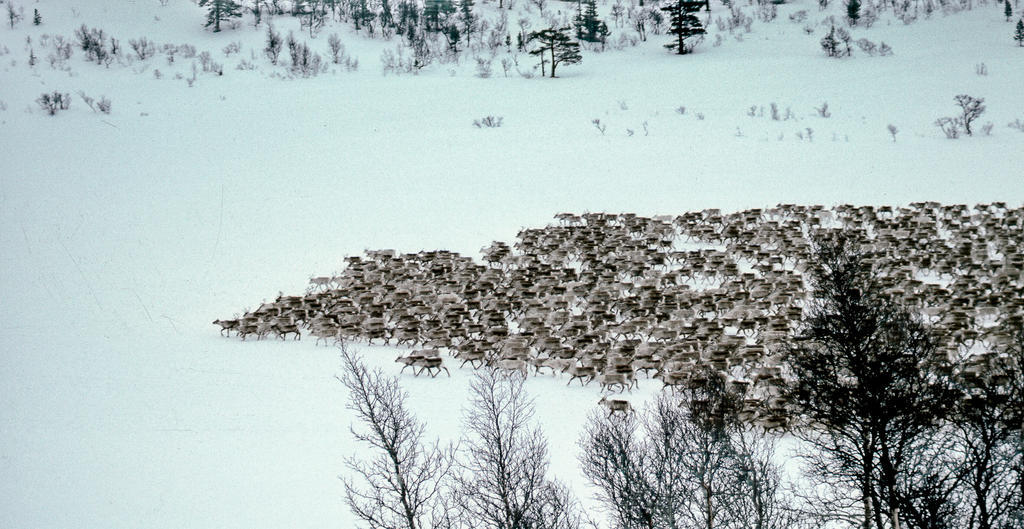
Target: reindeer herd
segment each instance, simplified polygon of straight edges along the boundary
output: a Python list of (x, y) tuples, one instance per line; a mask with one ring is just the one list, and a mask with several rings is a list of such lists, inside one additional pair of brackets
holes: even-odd
[[(522, 372), (565, 374), (568, 384), (598, 382), (605, 392), (629, 392), (641, 377), (657, 379), (668, 389), (697, 385), (707, 366), (746, 395), (746, 418), (772, 428), (786, 424), (788, 404), (778, 390), (781, 380), (780, 349), (800, 322), (810, 298), (805, 274), (811, 261), (811, 239), (831, 229), (857, 233), (887, 293), (914, 309), (947, 340), (937, 352), (946, 357), (967, 357), (980, 371), (991, 351), (1009, 343), (1008, 329), (1024, 323), (1024, 207), (1010, 208), (1003, 202), (970, 206), (920, 202), (905, 207), (805, 206), (789, 205), (727, 213), (714, 209), (650, 218), (629, 214), (559, 214), (549, 227), (521, 230), (513, 245), (497, 241), (482, 249), (483, 263), (447, 250), (402, 254), (386, 249), (347, 258), (343, 272), (312, 279), (304, 295), (282, 296), (232, 320), (215, 320), (225, 334), (246, 338), (300, 339), (302, 331), (325, 343), (356, 340), (408, 346), (414, 349), (396, 360), (415, 374), (439, 375), (446, 356), (472, 368), (489, 367)], [(610, 413), (630, 411), (627, 401), (605, 398)]]

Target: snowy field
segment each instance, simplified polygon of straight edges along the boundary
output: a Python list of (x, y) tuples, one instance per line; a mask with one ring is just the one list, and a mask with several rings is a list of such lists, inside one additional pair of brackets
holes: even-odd
[[(558, 212), (610, 211), (657, 215), (707, 208), (730, 210), (783, 203), (899, 205), (926, 199), (945, 203), (1024, 202), (1024, 133), (1006, 125), (1024, 116), (1024, 51), (1011, 40), (1012, 26), (994, 4), (905, 24), (886, 14), (870, 29), (854, 28), (853, 35), (892, 45), (894, 56), (826, 59), (817, 43), (827, 30), (816, 1), (781, 4), (777, 20), (728, 33), (715, 46), (716, 27), (693, 55), (678, 57), (664, 51), (665, 34), (621, 50), (585, 51), (582, 64), (559, 67), (559, 79), (505, 77), (497, 64), (492, 78), (477, 78), (472, 60), (432, 65), (415, 75), (382, 75), (380, 55), (396, 43), (368, 39), (339, 24), (304, 40), (324, 54), (328, 34), (336, 30), (360, 65), (357, 71), (331, 70), (309, 79), (288, 79), (259, 55), (265, 33), (246, 16), (242, 27), (215, 34), (203, 29), (204, 11), (189, 1), (25, 1), (26, 20), (0, 28), (0, 317), (0, 528), (211, 528), (352, 527), (342, 500), (342, 459), (353, 450), (336, 349), (303, 342), (245, 342), (222, 338), (210, 321), (306, 286), (309, 277), (339, 271), (344, 257), (380, 247), (406, 252), (446, 248), (474, 256), (492, 240), (511, 241), (520, 228), (544, 226)], [(47, 64), (43, 34), (71, 36), (82, 23), (120, 38), (192, 44), (224, 64), (224, 76), (200, 72), (190, 88), (191, 60), (167, 64), (163, 56), (106, 67), (87, 62), (78, 50), (62, 71)], [(546, 376), (528, 382), (553, 453), (553, 473), (589, 499), (574, 459), (580, 426), (600, 396), (596, 386), (565, 388), (565, 379)], [(470, 370), (453, 370), (451, 380), (402, 379), (431, 435), (457, 439)], [(953, 96), (963, 93), (985, 98), (991, 134), (947, 140), (933, 122), (956, 113)], [(53, 90), (111, 98), (111, 114), (93, 112), (76, 96), (69, 110), (48, 117), (33, 101)], [(369, 362), (397, 374), (393, 350), (356, 344)], [(472, 121), (488, 115), (504, 117), (501, 128), (477, 129)], [(649, 399), (661, 383), (642, 380), (633, 400)], [(297, 21), (282, 15), (274, 27), (301, 35)], [(256, 50), (255, 70), (234, 68)], [(225, 57), (222, 48), (241, 41), (241, 53)], [(771, 103), (793, 118), (771, 120)], [(788, 15), (804, 8), (807, 22), (792, 23)], [(572, 4), (551, 2), (548, 9), (573, 12)], [(44, 16), (41, 26), (31, 25), (32, 8)], [(521, 68), (528, 72), (534, 58), (521, 54)], [(814, 110), (827, 102), (831, 118)], [(28, 66), (30, 47), (39, 61)], [(712, 17), (726, 12), (715, 2)]]

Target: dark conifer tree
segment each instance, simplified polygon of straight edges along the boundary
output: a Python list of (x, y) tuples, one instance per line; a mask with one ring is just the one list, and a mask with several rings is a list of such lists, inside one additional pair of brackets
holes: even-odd
[(597, 16), (597, 5), (596, 0), (583, 0), (578, 7), (578, 13), (575, 22), (577, 39), (588, 42), (604, 42), (610, 32), (606, 24)]
[(664, 46), (680, 55), (692, 52), (692, 46), (687, 46), (686, 40), (707, 33), (696, 14), (705, 4), (704, 0), (675, 0), (670, 4), (661, 8), (661, 10), (667, 12), (670, 18), (669, 32), (676, 36), (676, 40)]
[(1004, 0), (1004, 13), (1006, 17), (1007, 23), (1012, 19), (1013, 10), (1009, 0)]
[(446, 29), (446, 24), (444, 23), (451, 14), (455, 12), (455, 7), (451, 0), (426, 0), (424, 4), (423, 14), (426, 24), (426, 29), (432, 31), (441, 31)]
[(232, 18), (237, 18), (241, 16), (241, 7), (235, 0), (199, 0), (199, 6), (204, 7), (209, 6), (207, 20), (205, 27), (214, 26), (213, 32), (219, 32), (221, 29), (219, 24)]
[(463, 27), (462, 33), (468, 38), (473, 33), (473, 29), (475, 25), (475, 17), (473, 13), (474, 0), (459, 0), (459, 14)]
[(850, 26), (855, 26), (860, 18), (860, 12), (861, 4), (860, 0), (849, 0), (846, 5), (847, 11), (847, 16), (850, 22)]
[(39, 9), (34, 9), (33, 20), (33, 24), (37, 26), (41, 24), (42, 20), (41, 16), (38, 10)]
[(1015, 33), (1014, 38), (1018, 43), (1019, 46), (1024, 46), (1024, 19), (1018, 21)]
[(554, 78), (557, 65), (562, 63), (569, 64), (581, 63), (582, 57), (579, 52), (579, 43), (572, 40), (569, 35), (570, 27), (552, 28), (531, 32), (528, 37), (528, 41), (538, 41), (538, 47), (530, 51), (529, 54), (540, 56), (542, 63), (542, 75), (544, 75), (545, 54), (548, 54), (550, 65), (550, 77)]

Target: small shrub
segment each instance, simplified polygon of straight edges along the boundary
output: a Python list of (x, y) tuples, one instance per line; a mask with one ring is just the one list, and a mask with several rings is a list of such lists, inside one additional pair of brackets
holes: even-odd
[(948, 139), (957, 139), (960, 134), (961, 124), (959, 123), (959, 119), (948, 117), (943, 117), (936, 120), (935, 125), (940, 128)]
[(983, 62), (975, 65), (975, 73), (980, 76), (987, 76), (989, 72), (988, 73), (987, 65)]
[(872, 8), (862, 8), (860, 18), (857, 23), (862, 27), (869, 28), (875, 24), (878, 20), (879, 16), (877, 10)]
[(874, 56), (877, 52), (877, 45), (873, 42), (865, 38), (861, 38), (856, 41), (855, 42), (859, 49), (865, 53), (870, 56)]
[(156, 47), (154, 43), (150, 41), (145, 37), (141, 37), (139, 40), (131, 39), (129, 41), (130, 46), (139, 60), (145, 60), (153, 56), (156, 52)]
[(887, 129), (890, 134), (892, 138), (894, 143), (896, 142), (896, 136), (898, 132), (899, 132), (897, 127), (892, 124), (887, 125)]
[(606, 130), (607, 126), (606, 124), (602, 124), (600, 119), (596, 118), (592, 120), (592, 123), (602, 135), (605, 135)]
[(272, 64), (276, 65), (283, 46), (283, 41), (280, 33), (275, 32), (272, 26), (268, 25), (266, 41), (264, 52)]
[(100, 100), (96, 104), (99, 111), (105, 114), (110, 114), (112, 106), (111, 102), (106, 96), (101, 96)]
[(14, 29), (15, 25), (24, 17), (24, 7), (16, 7), (13, 0), (7, 0), (6, 7), (6, 14), (11, 29)]
[(883, 42), (880, 42), (878, 52), (880, 56), (890, 56), (894, 54), (890, 46)]
[(492, 73), (492, 62), (486, 58), (478, 57), (476, 59), (476, 76), (482, 78), (487, 78), (491, 77)]
[(1017, 118), (1012, 122), (1007, 125), (1008, 128), (1015, 129), (1020, 132), (1024, 133), (1024, 120)]
[(851, 55), (850, 40), (849, 32), (842, 28), (837, 28), (833, 24), (830, 28), (829, 32), (820, 42), (821, 46), (827, 57), (834, 58), (846, 57)]
[(180, 44), (176, 49), (178, 54), (182, 56), (185, 59), (191, 59), (197, 56), (197, 51), (194, 45), (187, 44)]
[(233, 54), (240, 52), (241, 48), (241, 41), (236, 41), (230, 43), (221, 50), (227, 58), (228, 57)]
[(108, 64), (114, 54), (112, 50), (107, 50), (107, 37), (103, 29), (89, 28), (84, 24), (75, 30), (75, 35), (81, 49), (86, 55), (88, 61), (99, 64), (104, 63)]
[(44, 93), (36, 100), (37, 104), (51, 116), (55, 115), (59, 111), (66, 110), (69, 108), (71, 100), (70, 95), (71, 94), (55, 91), (49, 94)]
[(489, 115), (485, 117), (474, 121), (473, 120), (473, 125), (478, 128), (496, 128), (501, 127), (503, 121), (503, 117), (499, 116), (497, 117)]
[(332, 33), (328, 38), (328, 44), (333, 64), (340, 64), (341, 60), (345, 53), (345, 48), (340, 38), (337, 33)]
[(292, 74), (306, 77), (315, 76), (321, 71), (322, 60), (319, 54), (312, 52), (306, 43), (296, 41), (293, 35), (290, 33), (287, 42), (291, 61), (290, 70)]
[(820, 117), (825, 118), (830, 118), (831, 114), (828, 108), (828, 103), (824, 101), (822, 107), (814, 107)]

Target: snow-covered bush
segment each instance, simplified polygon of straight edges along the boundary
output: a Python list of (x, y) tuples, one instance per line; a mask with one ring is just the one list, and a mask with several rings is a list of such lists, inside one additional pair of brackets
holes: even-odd
[(758, 3), (756, 10), (757, 17), (762, 22), (767, 23), (773, 21), (777, 16), (777, 7), (775, 3), (762, 1)]
[(821, 46), (827, 57), (836, 58), (846, 57), (852, 55), (852, 50), (850, 44), (851, 38), (849, 34), (844, 28), (836, 28), (833, 24), (829, 32), (820, 42)]
[[(80, 47), (86, 55), (88, 61), (99, 64), (104, 63), (108, 64), (115, 52), (107, 49), (107, 36), (102, 29), (94, 28), (89, 28), (84, 24), (75, 30), (75, 36), (78, 41)], [(113, 45), (116, 41), (111, 39)]]
[(283, 40), (280, 33), (274, 31), (272, 26), (268, 24), (266, 39), (266, 43), (264, 49), (265, 54), (272, 64), (276, 65), (283, 46)]
[(358, 67), (358, 60), (353, 58), (347, 54), (346, 49), (340, 38), (335, 32), (329, 36), (328, 43), (332, 63), (344, 66), (347, 71), (355, 71)]
[(855, 43), (861, 51), (865, 53), (870, 56), (874, 56), (877, 52), (877, 45), (873, 42), (866, 38), (862, 38), (855, 41)]
[(111, 100), (104, 96), (101, 96), (100, 100), (96, 104), (97, 109), (101, 112), (105, 114), (110, 114), (112, 107)]
[(240, 52), (242, 46), (240, 41), (231, 42), (222, 49), (222, 51), (226, 57), (228, 57), (233, 54)]
[(139, 60), (145, 60), (153, 56), (156, 52), (156, 45), (145, 37), (142, 37), (137, 40), (135, 39), (129, 39), (129, 44)]
[(57, 91), (50, 93), (43, 93), (36, 101), (38, 105), (50, 115), (54, 115), (59, 111), (68, 109), (70, 105), (71, 99), (69, 93), (61, 93)]
[(476, 57), (476, 76), (482, 78), (487, 78), (491, 77), (493, 69), (491, 60), (481, 57)]
[(8, 0), (6, 4), (6, 15), (11, 29), (14, 29), (15, 25), (24, 18), (24, 7), (17, 7), (12, 0)]
[(942, 117), (936, 120), (935, 125), (939, 127), (948, 139), (957, 139), (960, 134), (961, 125), (958, 118)]
[(297, 41), (292, 34), (289, 34), (287, 43), (290, 57), (290, 72), (294, 75), (300, 75), (304, 77), (316, 76), (320, 72), (322, 65), (322, 60), (319, 54), (312, 52), (306, 43)]
[(488, 115), (483, 118), (473, 121), (473, 125), (478, 128), (496, 128), (501, 127), (503, 121), (503, 117), (499, 116), (495, 117), (495, 116)]

